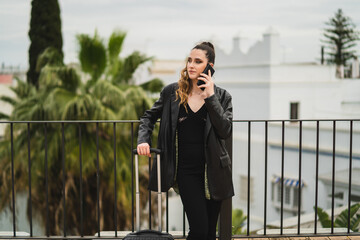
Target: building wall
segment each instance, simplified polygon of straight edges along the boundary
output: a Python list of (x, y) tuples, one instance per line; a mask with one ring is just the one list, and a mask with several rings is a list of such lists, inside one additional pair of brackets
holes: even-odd
[[(17, 193), (15, 198), (16, 200), (15, 206), (16, 212), (16, 231), (21, 232), (25, 232), (30, 233), (30, 223), (27, 216), (27, 193), (21, 192), (22, 193)], [(8, 207), (0, 213), (0, 231), (4, 231), (9, 232), (13, 231), (13, 220), (12, 209)], [(45, 228), (40, 218), (37, 217), (34, 212), (33, 219), (33, 232), (34, 236), (45, 236)]]
[[(11, 85), (12, 87), (12, 81), (9, 85), (9, 83), (3, 84), (5, 83), (0, 84), (0, 96), (15, 97), (15, 95), (9, 88)], [(12, 106), (11, 105), (0, 100), (0, 110), (2, 113), (10, 115), (12, 110)], [(6, 124), (1, 124), (0, 122), (0, 138), (2, 138), (4, 134), (6, 126)], [(4, 120), (3, 118), (2, 120)]]
[[(290, 102), (299, 102), (300, 106), (299, 113), (299, 119), (336, 118), (360, 118), (360, 99), (359, 88), (360, 81), (335, 79), (335, 67), (309, 63), (285, 64), (278, 61), (278, 55), (267, 63), (264, 59), (278, 48), (276, 46), (271, 49), (264, 42), (273, 40), (271, 36), (267, 40), (264, 35), (263, 43), (257, 43), (247, 55), (237, 51), (239, 62), (234, 61), (236, 51), (229, 53), (227, 64), (218, 63), (215, 81), (229, 91), (233, 95), (234, 119), (238, 120), (271, 119), (290, 119)], [(264, 205), (264, 161), (265, 157), (264, 136), (264, 123), (251, 123), (251, 176), (250, 229), (255, 230), (263, 227)], [(234, 185), (236, 193), (233, 199), (233, 208), (240, 208), (247, 214), (247, 203), (248, 139), (248, 126), (246, 122), (234, 123), (234, 153), (233, 162)], [(304, 122), (303, 136), (302, 169), (302, 179), (306, 182), (302, 194), (302, 213), (311, 213), (315, 204), (315, 171), (316, 159), (315, 148), (316, 130), (314, 122)], [(269, 124), (269, 131), (267, 197), (267, 222), (280, 220), (280, 212), (271, 199), (271, 186), (273, 177), (281, 175), (281, 161), (282, 157), (281, 140), (281, 124)], [(297, 123), (286, 123), (286, 128), (284, 158), (285, 164), (284, 169), (285, 177), (298, 179), (299, 152), (298, 148), (299, 128)], [(320, 141), (319, 174), (327, 174), (332, 172), (332, 121), (320, 123)], [(349, 122), (338, 122), (336, 137), (336, 171), (347, 169), (349, 164)], [(320, 207), (329, 208), (329, 189), (319, 180), (318, 203)], [(354, 124), (354, 143), (360, 141), (359, 124)], [(284, 219), (294, 216), (298, 211), (284, 211)], [(354, 167), (359, 167), (359, 151), (353, 161)], [(257, 61), (250, 56), (251, 51), (257, 51)], [(272, 44), (278, 44), (277, 35)], [(226, 59), (225, 55), (221, 57)], [(238, 64), (230, 64), (234, 62)]]

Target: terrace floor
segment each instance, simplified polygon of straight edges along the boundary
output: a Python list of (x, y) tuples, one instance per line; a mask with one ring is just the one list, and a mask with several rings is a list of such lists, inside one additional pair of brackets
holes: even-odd
[[(261, 237), (261, 236), (254, 238), (248, 238), (244, 237), (240, 238), (232, 238), (232, 240), (360, 240), (360, 235), (354, 236), (326, 236), (322, 235), (322, 236), (311, 237), (307, 236), (299, 237), (289, 237), (285, 236), (281, 237), (276, 236), (272, 237)], [(187, 240), (180, 235), (182, 235), (182, 231), (170, 231), (170, 234), (172, 234), (176, 240)], [(101, 236), (107, 236), (105, 237), (114, 236), (114, 232), (112, 231), (103, 231), (102, 233), (101, 231)], [(118, 231), (118, 236), (121, 238), (125, 237), (131, 231)]]

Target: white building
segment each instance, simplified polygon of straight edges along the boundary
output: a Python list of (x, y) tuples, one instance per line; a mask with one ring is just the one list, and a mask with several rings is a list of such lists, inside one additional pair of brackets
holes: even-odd
[[(352, 79), (335, 79), (335, 67), (313, 63), (295, 63), (287, 64), (281, 62), (281, 51), (278, 33), (271, 29), (263, 35), (263, 39), (255, 44), (246, 54), (240, 51), (238, 38), (234, 38), (234, 47), (231, 53), (227, 54), (217, 48), (216, 82), (230, 92), (233, 96), (234, 114), (234, 119), (241, 120), (268, 119), (324, 119), (337, 118), (360, 119), (360, 81)], [(250, 228), (255, 229), (263, 227), (264, 206), (264, 170), (265, 160), (264, 122), (252, 123), (251, 140), (251, 176), (250, 193), (251, 201)], [(285, 182), (284, 195), (284, 219), (297, 214), (297, 208), (299, 160), (299, 122), (285, 122), (284, 169)], [(267, 216), (267, 223), (280, 219), (280, 184), (282, 152), (281, 137), (281, 122), (269, 123), (268, 141)], [(302, 213), (314, 212), (313, 207), (315, 203), (316, 149), (316, 122), (304, 122), (302, 136), (302, 177), (303, 181), (302, 194)], [(233, 208), (242, 208), (246, 214), (247, 186), (247, 175), (248, 146), (247, 123), (234, 123), (233, 165), (236, 195), (233, 199)], [(337, 122), (336, 135), (335, 194), (340, 197), (336, 201), (335, 207), (347, 204), (348, 187), (344, 182), (348, 173), (349, 159), (349, 122)], [(328, 196), (331, 192), (328, 179), (332, 171), (332, 121), (320, 122), (319, 161), (319, 172), (320, 176), (318, 206), (325, 208), (331, 207), (331, 200)], [(359, 122), (354, 122), (353, 149), (353, 171), (357, 171), (360, 166), (360, 150), (356, 147), (360, 142)], [(353, 201), (359, 201), (360, 195), (360, 187), (353, 183), (352, 196)]]
[[(0, 96), (9, 97), (15, 97), (15, 94), (8, 88), (14, 85), (14, 74), (7, 72), (0, 71)], [(0, 100), (0, 112), (1, 112), (5, 114), (10, 115), (12, 110), (12, 106), (9, 104)], [(2, 138), (3, 137), (6, 126), (5, 124), (0, 124), (0, 138)]]

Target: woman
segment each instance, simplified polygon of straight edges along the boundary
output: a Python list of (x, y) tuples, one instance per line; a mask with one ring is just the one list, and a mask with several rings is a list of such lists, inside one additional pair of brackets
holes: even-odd
[[(170, 84), (163, 89), (160, 96), (151, 109), (146, 111), (140, 122), (137, 149), (139, 155), (150, 156), (151, 135), (157, 119), (161, 118), (158, 140), (158, 148), (162, 149), (161, 174), (162, 192), (168, 191), (170, 187), (178, 188), (180, 195), (188, 220), (190, 230), (187, 239), (202, 240), (214, 240), (216, 236), (216, 226), (222, 200), (234, 196), (231, 171), (231, 161), (225, 146), (225, 140), (231, 136), (232, 130), (232, 111), (231, 94), (213, 84), (210, 70), (207, 74), (202, 73), (209, 62), (212, 67), (215, 61), (215, 54), (213, 45), (207, 41), (195, 46), (190, 52), (186, 66), (182, 71), (180, 80), (176, 83)], [(149, 185), (150, 190), (157, 191), (156, 164), (154, 163)], [(198, 80), (203, 80), (204, 84), (197, 86)]]

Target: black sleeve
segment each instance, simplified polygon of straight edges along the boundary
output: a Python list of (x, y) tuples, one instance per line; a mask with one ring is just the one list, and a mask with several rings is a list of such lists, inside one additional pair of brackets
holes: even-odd
[(230, 94), (225, 91), (225, 94), (221, 103), (215, 94), (205, 99), (205, 103), (209, 114), (210, 120), (215, 131), (217, 135), (221, 138), (225, 139), (229, 137), (230, 137), (232, 130), (232, 120), (233, 116), (232, 111), (232, 98)]
[(160, 98), (155, 102), (151, 109), (147, 110), (144, 114), (140, 119), (140, 124), (138, 134), (138, 144), (145, 143), (145, 142), (151, 145), (151, 138), (153, 129), (156, 122), (161, 116), (162, 115), (163, 107), (164, 101), (163, 103), (164, 93), (164, 89), (160, 94)]

